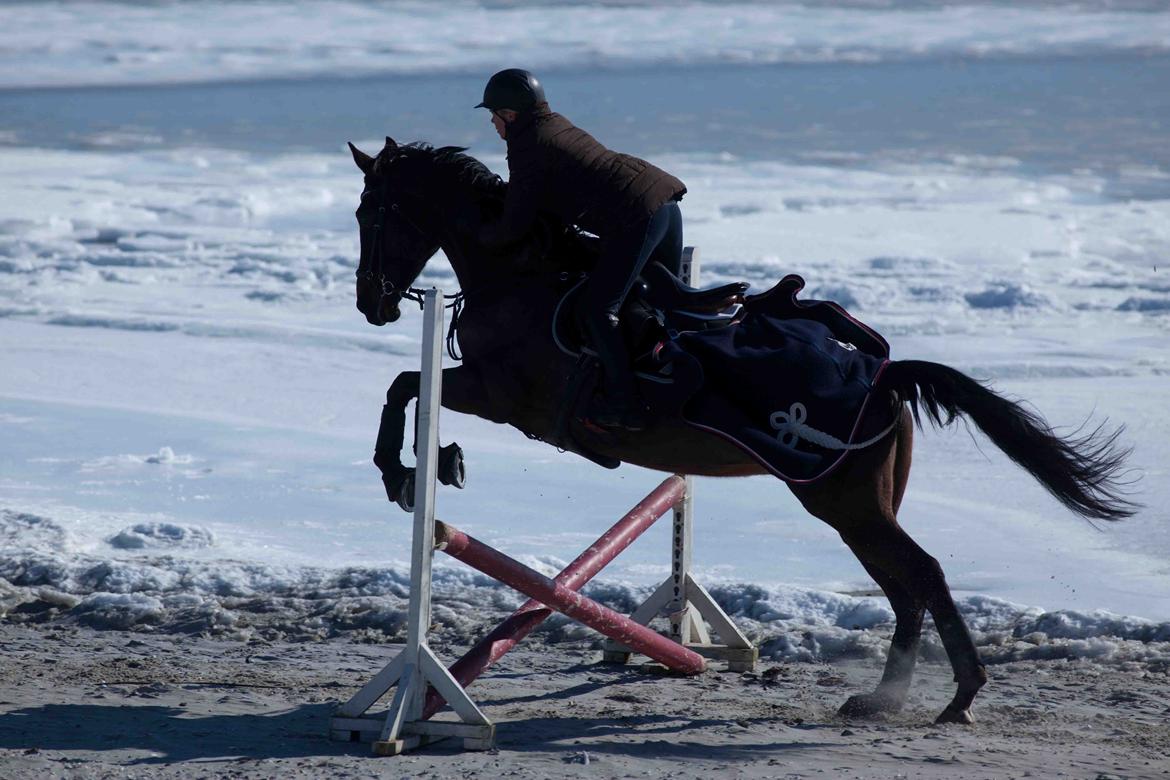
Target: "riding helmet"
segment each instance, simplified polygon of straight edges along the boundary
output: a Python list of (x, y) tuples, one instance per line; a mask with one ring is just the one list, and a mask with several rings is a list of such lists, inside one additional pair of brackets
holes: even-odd
[(485, 107), (492, 111), (507, 109), (522, 112), (530, 109), (546, 100), (543, 87), (534, 75), (526, 70), (513, 68), (500, 71), (490, 78), (485, 88), (482, 102), (476, 105), (476, 108)]

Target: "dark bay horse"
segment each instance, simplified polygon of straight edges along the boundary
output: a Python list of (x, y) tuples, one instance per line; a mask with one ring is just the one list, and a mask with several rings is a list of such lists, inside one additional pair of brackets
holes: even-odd
[[(1039, 416), (950, 367), (924, 361), (895, 361), (882, 374), (878, 387), (898, 424), (870, 447), (853, 452), (836, 470), (809, 484), (787, 484), (806, 510), (835, 529), (888, 598), (897, 619), (882, 679), (873, 692), (853, 696), (840, 708), (843, 715), (858, 717), (899, 710), (904, 705), (915, 664), (926, 610), (932, 616), (954, 672), (957, 690), (937, 722), (971, 723), (970, 705), (988, 678), (972, 638), (953, 601), (941, 567), (898, 525), (897, 514), (909, 476), (914, 426), (921, 413), (938, 426), (964, 415), (1070, 510), (1088, 518), (1118, 520), (1137, 509), (1124, 496), (1119, 479), (1126, 453), (1116, 446), (1117, 434), (1097, 429), (1077, 438), (1059, 438)], [(495, 252), (480, 247), (475, 238), (478, 223), (501, 212), (503, 183), (482, 164), (453, 147), (436, 149), (423, 144), (398, 145), (390, 138), (376, 158), (350, 147), (366, 181), (357, 213), (362, 248), (356, 290), (357, 306), (371, 324), (381, 326), (400, 317), (400, 302), (429, 259), (442, 247), (466, 296), (458, 330), (463, 364), (443, 370), (442, 406), (515, 427), (531, 437), (554, 441), (555, 420), (575, 363), (555, 345), (549, 328), (557, 300), (557, 275), (540, 263), (541, 248), (532, 245)], [(596, 454), (666, 472), (722, 477), (764, 474), (764, 469), (734, 446), (679, 419), (658, 419), (643, 433), (605, 432), (573, 419), (571, 432), (576, 441)], [(410, 484), (410, 472), (400, 461), (408, 402), (418, 395), (419, 373), (401, 372), (388, 391), (375, 456), (392, 501)], [(448, 460), (445, 482), (459, 482), (458, 469)], [(573, 262), (553, 257), (558, 269)], [(861, 431), (865, 440), (881, 431)]]

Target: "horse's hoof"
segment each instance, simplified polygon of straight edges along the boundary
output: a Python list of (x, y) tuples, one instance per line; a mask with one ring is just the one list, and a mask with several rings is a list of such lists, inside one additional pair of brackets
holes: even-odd
[(466, 470), (463, 452), (457, 443), (453, 443), (440, 448), (438, 460), (438, 479), (442, 484), (452, 486), (458, 489), (464, 488), (466, 480)]
[(383, 470), (383, 481), (387, 496), (390, 501), (399, 505), (404, 511), (412, 512), (414, 503), (415, 475), (414, 470), (398, 465)]
[(409, 513), (414, 512), (415, 504), (415, 470), (409, 470), (404, 477), (399, 491), (395, 500), (402, 510)]
[(952, 724), (970, 725), (974, 723), (974, 719), (969, 709), (959, 709), (949, 706), (934, 720), (936, 724)]
[(866, 718), (896, 713), (901, 709), (903, 702), (892, 697), (876, 693), (860, 694), (850, 697), (838, 710), (838, 716), (850, 718)]

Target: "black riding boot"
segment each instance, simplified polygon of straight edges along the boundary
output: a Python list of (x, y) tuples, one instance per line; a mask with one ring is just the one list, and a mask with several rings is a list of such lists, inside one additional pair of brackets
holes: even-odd
[(602, 371), (602, 383), (603, 393), (594, 397), (589, 409), (589, 419), (597, 425), (608, 428), (618, 428), (634, 432), (645, 430), (647, 423), (647, 417), (644, 405), (638, 392), (629, 354), (625, 346), (617, 318), (612, 315), (602, 314), (587, 317), (587, 327), (591, 341), (597, 352)]

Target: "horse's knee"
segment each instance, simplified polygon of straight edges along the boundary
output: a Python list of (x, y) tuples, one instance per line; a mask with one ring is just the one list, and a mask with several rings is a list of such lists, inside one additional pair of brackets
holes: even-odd
[(393, 407), (403, 407), (411, 400), (417, 397), (419, 393), (420, 376), (418, 372), (402, 372), (395, 379), (387, 390), (386, 399), (386, 405)]

